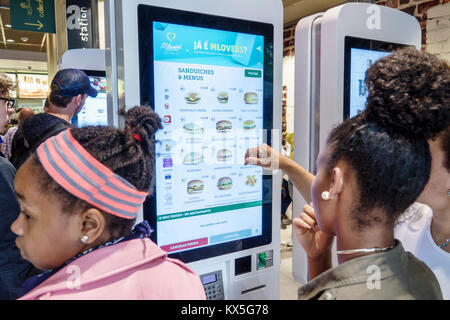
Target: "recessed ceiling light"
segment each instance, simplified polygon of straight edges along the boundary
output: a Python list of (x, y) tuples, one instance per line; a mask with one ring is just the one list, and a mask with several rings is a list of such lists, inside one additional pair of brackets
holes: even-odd
[(10, 42), (15, 42), (15, 40), (13, 39), (8, 39), (5, 41)]
[(5, 27), (9, 28), (13, 27), (9, 24), (5, 24)]
[(21, 41), (26, 42), (30, 39), (29, 38), (25, 36), (23, 36), (22, 38), (21, 36)]

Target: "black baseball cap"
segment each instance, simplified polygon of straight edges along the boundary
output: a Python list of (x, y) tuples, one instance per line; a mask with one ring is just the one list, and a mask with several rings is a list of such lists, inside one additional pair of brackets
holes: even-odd
[(58, 93), (59, 95), (68, 96), (76, 96), (79, 94), (87, 94), (94, 98), (97, 96), (97, 90), (92, 87), (88, 75), (84, 71), (77, 69), (63, 69), (57, 72), (52, 81), (55, 84), (61, 89)]

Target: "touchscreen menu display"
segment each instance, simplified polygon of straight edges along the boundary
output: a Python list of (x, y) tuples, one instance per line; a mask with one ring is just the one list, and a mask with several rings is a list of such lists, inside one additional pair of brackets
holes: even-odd
[(368, 68), (377, 60), (390, 54), (390, 52), (373, 50), (356, 48), (351, 48), (350, 76), (350, 117), (356, 116), (358, 112), (365, 108), (367, 97), (367, 88), (365, 84), (365, 74)]
[(263, 143), (264, 36), (258, 35), (153, 21), (154, 89), (154, 109), (162, 118), (164, 128), (157, 132), (156, 158), (155, 164), (157, 239), (158, 246), (170, 253), (183, 251), (261, 235), (263, 226), (262, 210), (263, 200), (262, 169), (255, 166), (244, 166), (244, 156), (248, 148)]
[(106, 81), (106, 76), (96, 76), (88, 75), (92, 86), (96, 89), (98, 93), (97, 97), (93, 98), (88, 96), (83, 107), (76, 117), (74, 117), (72, 122), (75, 126), (80, 127), (101, 125), (106, 126), (108, 125), (107, 112), (107, 104)]

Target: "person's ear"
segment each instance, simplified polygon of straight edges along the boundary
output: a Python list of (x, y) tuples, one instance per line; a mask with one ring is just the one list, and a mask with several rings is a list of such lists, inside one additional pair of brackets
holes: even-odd
[(95, 208), (90, 208), (80, 214), (79, 226), (80, 232), (80, 240), (87, 245), (95, 243), (100, 238), (101, 238), (106, 228), (106, 221), (104, 216), (101, 211)]
[(78, 94), (78, 95), (73, 97), (72, 99), (72, 103), (76, 106), (77, 109), (80, 106), (83, 100), (83, 96), (82, 94)]
[(344, 184), (343, 174), (342, 170), (338, 167), (334, 167), (332, 173), (332, 180), (330, 189), (329, 193), (329, 198), (332, 199), (336, 199), (336, 198), (342, 191)]

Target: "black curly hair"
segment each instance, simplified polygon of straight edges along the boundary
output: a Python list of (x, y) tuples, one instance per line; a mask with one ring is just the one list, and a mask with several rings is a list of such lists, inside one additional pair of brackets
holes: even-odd
[[(387, 124), (387, 127), (393, 126), (398, 131), (406, 135), (413, 134), (422, 135), (427, 139), (434, 138), (448, 128), (450, 121), (450, 68), (447, 62), (429, 53), (420, 51), (410, 46), (399, 50), (390, 55), (376, 61), (367, 71), (365, 80), (368, 90), (366, 108), (363, 113), (370, 120)], [(412, 127), (415, 131), (411, 132)]]
[[(94, 157), (104, 165), (136, 187), (138, 190), (147, 192), (152, 187), (154, 159), (154, 133), (162, 127), (161, 118), (148, 107), (144, 106), (136, 106), (126, 112), (122, 110), (121, 114), (125, 116), (125, 128), (121, 130), (105, 126), (90, 126), (70, 129), (73, 137)], [(92, 205), (70, 194), (52, 179), (43, 168), (35, 152), (31, 160), (41, 174), (41, 184), (44, 190), (57, 195), (63, 204), (63, 210), (69, 214), (89, 209)], [(107, 228), (114, 238), (128, 235), (135, 221), (122, 218), (103, 212), (107, 224)], [(137, 141), (132, 135), (139, 134), (141, 139)]]
[[(406, 136), (393, 130), (387, 130), (386, 126), (373, 121), (369, 121), (360, 115), (345, 121), (331, 132), (327, 141), (328, 145), (332, 150), (326, 164), (326, 172), (330, 175), (332, 170), (340, 160), (346, 161), (354, 170), (360, 195), (356, 195), (351, 209), (356, 226), (360, 229), (378, 223), (393, 224), (401, 213), (405, 211), (418, 197), (423, 190), (429, 179), (431, 167), (431, 157), (428, 143), (424, 137), (413, 134)], [(372, 213), (378, 211), (370, 209), (380, 209), (384, 212), (383, 216)]]
[[(359, 229), (374, 223), (394, 223), (400, 214), (415, 201), (423, 190), (429, 179), (431, 167), (430, 149), (427, 140), (441, 137), (441, 147), (447, 155), (446, 165), (450, 165), (448, 157), (450, 113), (450, 69), (447, 63), (428, 53), (407, 46), (386, 57), (379, 59), (366, 72), (366, 83), (368, 90), (368, 97), (365, 110), (359, 115), (345, 121), (331, 132), (327, 141), (332, 150), (326, 168), (329, 174), (340, 159), (347, 161), (355, 171), (360, 194), (355, 199), (352, 210), (353, 215)], [(385, 214), (369, 216), (368, 212), (376, 212), (375, 208), (381, 209)]]

